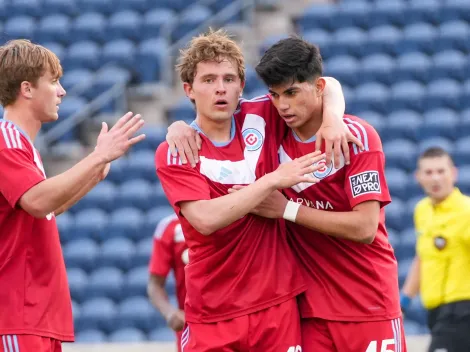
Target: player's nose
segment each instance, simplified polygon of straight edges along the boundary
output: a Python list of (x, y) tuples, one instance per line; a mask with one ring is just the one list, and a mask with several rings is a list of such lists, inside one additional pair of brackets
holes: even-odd
[(67, 94), (66, 91), (60, 83), (60, 81), (57, 86), (57, 94), (59, 97), (63, 97)]

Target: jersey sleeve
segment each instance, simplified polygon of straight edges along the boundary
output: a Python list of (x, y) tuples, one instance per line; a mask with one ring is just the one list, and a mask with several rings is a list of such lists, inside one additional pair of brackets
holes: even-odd
[(199, 173), (198, 169), (199, 165), (194, 169), (188, 164), (181, 164), (179, 157), (173, 157), (166, 142), (163, 142), (156, 151), (155, 162), (157, 175), (162, 185), (164, 192), (177, 214), (181, 213), (179, 206), (181, 202), (190, 201), (207, 200), (211, 199), (209, 186), (205, 178)]
[(173, 259), (174, 247), (173, 234), (175, 226), (171, 223), (165, 222), (166, 223), (161, 222), (157, 227), (154, 234), (153, 248), (149, 265), (149, 272), (154, 275), (166, 277), (173, 266), (174, 258)]
[(34, 163), (34, 157), (29, 150), (22, 148), (7, 148), (0, 151), (0, 168), (1, 172), (0, 183), (0, 192), (7, 200), (11, 207), (15, 207), (23, 194), (35, 185), (44, 180), (44, 175), (41, 174)]
[(344, 185), (350, 204), (352, 208), (363, 202), (373, 200), (379, 201), (382, 207), (389, 203), (391, 199), (385, 177), (385, 159), (379, 135), (373, 127), (360, 120), (355, 120), (346, 118), (345, 121), (353, 134), (361, 140), (364, 146), (364, 150), (362, 151), (354, 145), (350, 149), (350, 164), (346, 166), (345, 184)]

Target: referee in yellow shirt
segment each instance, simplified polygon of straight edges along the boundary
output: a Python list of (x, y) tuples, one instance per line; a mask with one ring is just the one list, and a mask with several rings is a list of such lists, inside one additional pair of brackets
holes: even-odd
[(463, 195), (455, 185), (457, 178), (457, 170), (449, 154), (441, 148), (434, 147), (425, 151), (419, 158), (416, 177), (427, 196), (418, 203), (415, 209), (414, 218), (417, 236), (416, 255), (402, 290), (401, 299), (402, 309), (405, 313), (413, 297), (420, 293), (423, 304), (428, 311), (428, 323), (432, 338), (429, 352), (470, 352), (470, 197)]

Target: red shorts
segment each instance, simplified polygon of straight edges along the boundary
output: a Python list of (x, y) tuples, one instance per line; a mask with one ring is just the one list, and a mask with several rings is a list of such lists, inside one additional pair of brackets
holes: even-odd
[(303, 352), (407, 352), (402, 318), (392, 320), (368, 322), (348, 322), (330, 321), (312, 318), (314, 319), (302, 319), (301, 325), (302, 331), (302, 340)]
[(0, 351), (11, 352), (62, 352), (61, 342), (57, 340), (51, 338), (38, 336), (34, 335), (2, 335), (1, 338)]
[(187, 352), (230, 352), (234, 351), (241, 352), (252, 352), (256, 351), (269, 352), (301, 352), (301, 341), (300, 320), (296, 298), (261, 311), (229, 320), (207, 324), (199, 324), (189, 323), (182, 336), (182, 351)]

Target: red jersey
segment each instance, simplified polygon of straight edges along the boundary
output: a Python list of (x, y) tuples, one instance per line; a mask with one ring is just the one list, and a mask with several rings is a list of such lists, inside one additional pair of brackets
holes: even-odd
[[(309, 290), (300, 299), (301, 316), (308, 318), (317, 318), (342, 321), (366, 321), (392, 319), (401, 316), (399, 301), (397, 262), (392, 248), (389, 243), (385, 223), (384, 206), (391, 201), (384, 173), (385, 160), (380, 138), (372, 126), (357, 117), (345, 115), (344, 120), (353, 134), (363, 142), (365, 148), (362, 152), (354, 145), (350, 146), (351, 165), (344, 165), (344, 159), (339, 169), (334, 168), (333, 163), (314, 173), (322, 181), (317, 184), (299, 184), (284, 191), (288, 198), (303, 205), (326, 211), (341, 212), (351, 211), (356, 205), (369, 200), (379, 201), (381, 205), (379, 226), (374, 241), (369, 245), (332, 237), (288, 221), (288, 233), (291, 244), (305, 272)], [(315, 141), (301, 142), (291, 130), (286, 136), (279, 151), (281, 163), (309, 153), (315, 150)]]
[(176, 286), (176, 290), (179, 308), (184, 310), (184, 302), (186, 294), (184, 269), (189, 260), (188, 251), (180, 223), (176, 215), (172, 215), (162, 219), (156, 228), (154, 235), (154, 241), (153, 250), (149, 265), (149, 270), (151, 274), (163, 277), (167, 277), (170, 270), (174, 271)]
[(200, 152), (200, 161), (194, 169), (189, 165), (181, 165), (179, 158), (172, 156), (166, 143), (160, 145), (156, 153), (156, 162), (157, 172), (167, 197), (178, 215), (189, 250), (189, 264), (185, 267), (187, 293), (185, 305), (186, 320), (191, 323), (208, 323), (226, 320), (256, 312), (289, 300), (305, 290), (305, 285), (286, 238), (285, 224), (283, 220), (263, 218), (249, 214), (230, 225), (208, 236), (198, 233), (180, 213), (180, 203), (187, 201), (207, 200), (227, 195), (229, 188), (236, 184), (245, 185), (276, 169), (279, 163), (277, 152), (286, 128), (275, 126), (278, 116), (268, 97), (267, 96), (251, 101), (241, 100), (240, 109), (235, 112), (231, 129), (231, 140), (224, 144), (214, 144), (201, 133), (203, 142)]
[(20, 197), (28, 190), (45, 179), (44, 169), (39, 155), (29, 139), (20, 129), (10, 122), (0, 119), (0, 283), (0, 335), (25, 334), (36, 335), (66, 341), (74, 341), (71, 300), (55, 216), (51, 213), (44, 219), (35, 218), (17, 206)]

